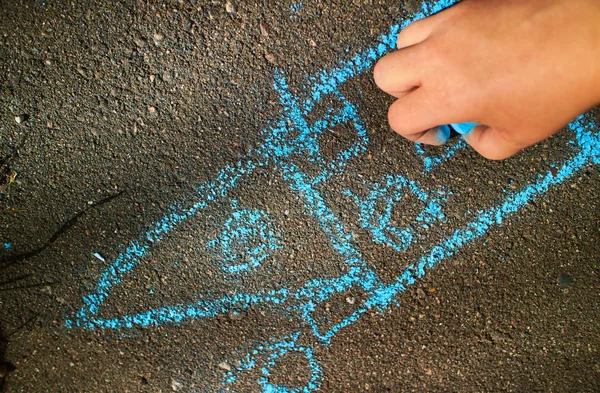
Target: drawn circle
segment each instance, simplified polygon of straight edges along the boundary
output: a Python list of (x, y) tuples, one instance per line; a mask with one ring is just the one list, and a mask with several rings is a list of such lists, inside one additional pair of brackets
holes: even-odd
[[(268, 360), (262, 370), (263, 374), (258, 381), (263, 388), (262, 392), (279, 393), (310, 393), (319, 389), (322, 376), (322, 372), (321, 367), (315, 359), (312, 348), (302, 347), (297, 347), (290, 350), (286, 349), (276, 352), (270, 355)], [(311, 371), (311, 376), (309, 381), (304, 386), (293, 388), (281, 385), (269, 383), (269, 378), (271, 370), (277, 363), (278, 360), (289, 352), (298, 352), (303, 353), (309, 363), (309, 367)]]
[(207, 243), (207, 247), (217, 249), (220, 255), (223, 270), (229, 273), (239, 273), (259, 267), (264, 260), (271, 256), (273, 251), (282, 248), (280, 241), (280, 236), (265, 211), (253, 209), (236, 210), (229, 219), (225, 222), (223, 231), (217, 238)]

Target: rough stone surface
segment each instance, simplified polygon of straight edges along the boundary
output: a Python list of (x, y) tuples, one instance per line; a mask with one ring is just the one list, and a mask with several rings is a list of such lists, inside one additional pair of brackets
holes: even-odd
[[(328, 70), (373, 44), (393, 24), (420, 9), (417, 1), (226, 2), (222, 1), (1, 1), (0, 19), (0, 260), (14, 262), (0, 266), (0, 367), (7, 372), (6, 392), (117, 392), (218, 391), (222, 379), (242, 366), (237, 362), (262, 343), (281, 338), (299, 329), (309, 335), (309, 328), (284, 309), (256, 306), (211, 318), (147, 328), (91, 330), (65, 327), (106, 268), (132, 239), (136, 239), (176, 201), (193, 194), (197, 186), (215, 178), (219, 169), (250, 156), (265, 140), (260, 134), (282, 116), (282, 106), (272, 84), (276, 69), (283, 70), (293, 91), (303, 91), (305, 76)], [(522, 392), (596, 392), (600, 390), (600, 243), (599, 239), (600, 175), (597, 166), (588, 166), (446, 260), (403, 293), (383, 313), (371, 309), (314, 353), (324, 373), (320, 392), (439, 392), (443, 391)], [(253, 276), (248, 275), (236, 285), (219, 281), (223, 273), (205, 244), (218, 235), (232, 208), (225, 202), (201, 213), (181, 230), (182, 235), (165, 238), (127, 282), (113, 290), (102, 311), (107, 317), (169, 304), (190, 304), (211, 293), (298, 285), (310, 278), (331, 277), (346, 269), (300, 201), (276, 173), (257, 172), (231, 195), (241, 205), (268, 211), (285, 231), (283, 251)], [(488, 162), (467, 149), (422, 180), (427, 188), (445, 184), (456, 193), (444, 212), (452, 221), (501, 201), (506, 185), (522, 186), (567, 154), (573, 134), (566, 131), (504, 162)], [(416, 176), (423, 168), (412, 145), (390, 132), (385, 116), (391, 99), (376, 89), (369, 70), (340, 89), (358, 107), (370, 137), (368, 150), (324, 190), (332, 195), (352, 181), (371, 181), (392, 172)], [(456, 227), (440, 223), (403, 254), (372, 243), (368, 231), (357, 231), (355, 240), (373, 268), (388, 281)], [(291, 387), (304, 385), (310, 376), (307, 358), (290, 352), (272, 368), (268, 381)], [(349, 313), (367, 300), (356, 290), (322, 304), (315, 314)], [(348, 221), (356, 221), (357, 211), (344, 196), (331, 199), (332, 210)], [(252, 374), (231, 391), (260, 392), (259, 374)], [(344, 141), (344, 127), (330, 134), (331, 149)], [(414, 206), (404, 205), (404, 213), (393, 218), (400, 223), (414, 216)], [(28, 121), (15, 120), (26, 112)]]

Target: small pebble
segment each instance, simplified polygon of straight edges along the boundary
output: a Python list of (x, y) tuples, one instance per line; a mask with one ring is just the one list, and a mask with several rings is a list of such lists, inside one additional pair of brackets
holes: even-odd
[(164, 39), (164, 35), (160, 33), (154, 33), (153, 36), (154, 43), (157, 45), (159, 45), (162, 40)]
[(268, 32), (268, 28), (266, 24), (262, 22), (259, 25), (261, 33), (265, 38), (268, 38), (269, 34)]
[(352, 305), (355, 303), (355, 298), (351, 296), (350, 296), (346, 297), (347, 304), (348, 303)]
[(234, 6), (231, 2), (232, 1), (227, 1), (225, 7), (227, 12), (230, 13), (235, 13), (236, 11), (235, 7)]
[(265, 56), (266, 59), (271, 63), (275, 63), (276, 60), (274, 55), (269, 53), (268, 52)]
[(148, 112), (151, 114), (156, 114), (157, 111), (155, 107), (154, 106), (150, 106), (149, 108), (148, 106)]
[(162, 80), (166, 82), (172, 82), (173, 80), (173, 75), (171, 71), (165, 71), (162, 75)]
[(26, 114), (20, 114), (22, 115), (15, 116), (15, 121), (18, 123), (16, 124), (21, 124), (26, 121), (27, 121), (28, 117)]
[(231, 367), (228, 363), (224, 362), (222, 362), (218, 364), (218, 367), (223, 370), (227, 371), (231, 371)]
[(183, 387), (183, 385), (179, 382), (173, 379), (171, 381), (171, 389), (174, 391), (180, 391)]

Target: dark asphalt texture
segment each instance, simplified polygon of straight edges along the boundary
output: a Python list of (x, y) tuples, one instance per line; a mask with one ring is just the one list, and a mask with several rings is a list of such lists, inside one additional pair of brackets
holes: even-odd
[[(371, 46), (395, 24), (421, 9), (417, 0), (395, 1), (233, 2), (230, 8), (224, 1), (0, 1), (0, 240), (12, 248), (0, 247), (0, 367), (14, 366), (3, 381), (5, 392), (217, 392), (227, 370), (259, 344), (297, 331), (299, 321), (276, 307), (252, 307), (242, 312), (175, 324), (118, 331), (65, 327), (108, 265), (130, 241), (139, 237), (173, 202), (187, 196), (226, 165), (245, 159), (264, 140), (259, 133), (281, 117), (282, 108), (272, 82), (277, 68), (285, 72), (291, 89), (302, 92), (305, 75), (314, 75)], [(396, 298), (399, 302), (382, 312), (372, 310), (334, 336), (330, 345), (314, 349), (324, 374), (318, 392), (600, 392), (600, 173), (597, 166), (588, 166), (449, 258)], [(174, 237), (166, 238), (130, 280), (115, 288), (102, 311), (108, 315), (121, 315), (167, 304), (194, 302), (204, 293), (292, 286), (310, 276), (334, 276), (346, 268), (296, 196), (275, 173), (256, 171), (231, 193), (240, 205), (267, 208), (285, 232), (279, 267), (261, 271), (241, 284), (221, 282), (205, 244), (230, 214), (230, 208), (220, 203), (200, 213)], [(390, 282), (434, 243), (464, 223), (465, 212), (482, 210), (502, 199), (507, 183), (518, 189), (568, 155), (572, 133), (564, 132), (504, 162), (490, 162), (467, 148), (420, 180), (426, 188), (445, 184), (455, 192), (445, 209), (453, 224), (436, 226), (403, 254), (369, 241), (368, 231), (357, 229), (357, 241), (374, 271)], [(418, 178), (422, 168), (413, 145), (390, 131), (385, 118), (391, 99), (375, 88), (369, 71), (341, 87), (343, 94), (357, 106), (370, 136), (368, 152), (354, 159), (344, 176), (325, 185), (325, 193), (395, 172)], [(303, 387), (310, 374), (307, 360), (294, 353), (283, 358), (270, 373), (270, 382), (292, 387)], [(357, 212), (348, 199), (335, 198), (330, 208), (349, 222), (355, 222)], [(245, 375), (231, 391), (259, 392), (258, 373)], [(349, 301), (333, 298), (322, 312), (344, 313)], [(406, 205), (399, 220), (414, 220), (414, 207)], [(360, 291), (351, 300), (361, 303)]]

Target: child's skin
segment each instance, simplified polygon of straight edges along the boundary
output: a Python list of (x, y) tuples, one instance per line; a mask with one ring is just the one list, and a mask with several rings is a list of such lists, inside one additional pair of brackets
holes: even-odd
[(377, 86), (398, 99), (389, 109), (389, 124), (397, 133), (413, 141), (435, 145), (445, 142), (435, 127), (445, 124), (467, 122), (483, 124), (463, 137), (481, 155), (490, 159), (504, 159), (552, 135), (580, 114), (600, 103), (600, 0), (466, 0), (438, 14), (411, 24), (401, 32), (398, 38), (399, 50), (384, 57), (376, 65), (374, 75)]

